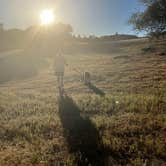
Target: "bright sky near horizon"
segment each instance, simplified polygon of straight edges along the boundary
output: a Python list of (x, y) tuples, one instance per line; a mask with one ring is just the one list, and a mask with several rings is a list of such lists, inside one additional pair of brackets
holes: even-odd
[(3, 23), (6, 28), (26, 28), (29, 26), (39, 23), (39, 19), (40, 13), (43, 9), (53, 9), (56, 15), (57, 21), (70, 24), (73, 26), (74, 32), (76, 34), (88, 35), (93, 34), (97, 35), (114, 34), (115, 32), (122, 33), (134, 34), (135, 32), (131, 31), (132, 27), (127, 24), (127, 21), (132, 13), (139, 10), (143, 10), (143, 6), (136, 0), (0, 0), (0, 22)]

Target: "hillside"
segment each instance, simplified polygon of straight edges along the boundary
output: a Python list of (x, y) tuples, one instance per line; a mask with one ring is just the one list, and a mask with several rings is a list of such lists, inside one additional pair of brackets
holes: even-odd
[[(141, 165), (150, 163), (152, 165), (165, 165), (166, 151), (165, 152), (166, 142), (166, 56), (166, 41), (153, 41), (150, 45), (148, 39), (133, 39), (124, 41), (93, 43), (76, 43), (65, 48), (65, 56), (69, 65), (66, 69), (65, 82), (65, 87), (66, 97), (59, 98), (56, 80), (52, 67), (52, 57), (46, 56), (35, 56), (30, 52), (23, 50), (19, 52), (13, 52), (12, 55), (6, 57), (1, 52), (0, 67), (0, 165), (56, 165), (60, 164), (75, 165)], [(91, 73), (93, 83), (89, 86), (84, 85), (80, 80), (81, 76), (79, 72), (87, 71)]]

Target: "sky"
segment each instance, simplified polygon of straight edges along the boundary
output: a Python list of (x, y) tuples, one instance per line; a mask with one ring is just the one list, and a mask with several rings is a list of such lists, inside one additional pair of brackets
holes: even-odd
[(72, 26), (75, 34), (88, 35), (95, 35), (99, 36), (117, 33), (134, 34), (136, 32), (132, 31), (132, 27), (127, 24), (127, 22), (132, 13), (137, 11), (141, 11), (145, 8), (136, 0), (0, 0), (0, 22), (3, 23), (5, 28), (19, 28), (24, 29), (32, 25), (39, 24), (39, 15), (43, 9), (52, 9), (55, 11), (57, 22), (60, 22), (73, 25)]

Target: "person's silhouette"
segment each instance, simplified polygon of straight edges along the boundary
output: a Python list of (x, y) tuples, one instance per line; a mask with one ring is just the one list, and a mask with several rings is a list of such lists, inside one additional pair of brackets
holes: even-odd
[(55, 59), (54, 65), (55, 75), (57, 76), (58, 88), (60, 89), (60, 93), (61, 93), (63, 89), (63, 84), (64, 86), (63, 81), (64, 74), (65, 68), (65, 66), (66, 62), (65, 64), (65, 59), (61, 52), (60, 50)]

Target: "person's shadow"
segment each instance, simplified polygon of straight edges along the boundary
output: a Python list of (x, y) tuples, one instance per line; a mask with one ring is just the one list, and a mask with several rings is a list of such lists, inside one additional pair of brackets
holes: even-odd
[(90, 89), (96, 94), (101, 96), (105, 96), (105, 94), (102, 90), (98, 88), (94, 85), (91, 83), (85, 85), (89, 86), (87, 87)]
[(80, 113), (80, 110), (71, 97), (67, 96), (62, 96), (59, 101), (59, 113), (60, 117), (64, 130), (64, 134), (66, 138), (68, 145), (68, 149), (70, 154), (74, 155), (73, 163), (71, 164), (81, 166), (92, 165), (96, 166), (100, 165), (104, 165), (103, 163), (104, 158), (102, 148), (102, 144), (101, 144), (98, 131), (95, 126), (90, 119), (86, 117), (82, 117)]

